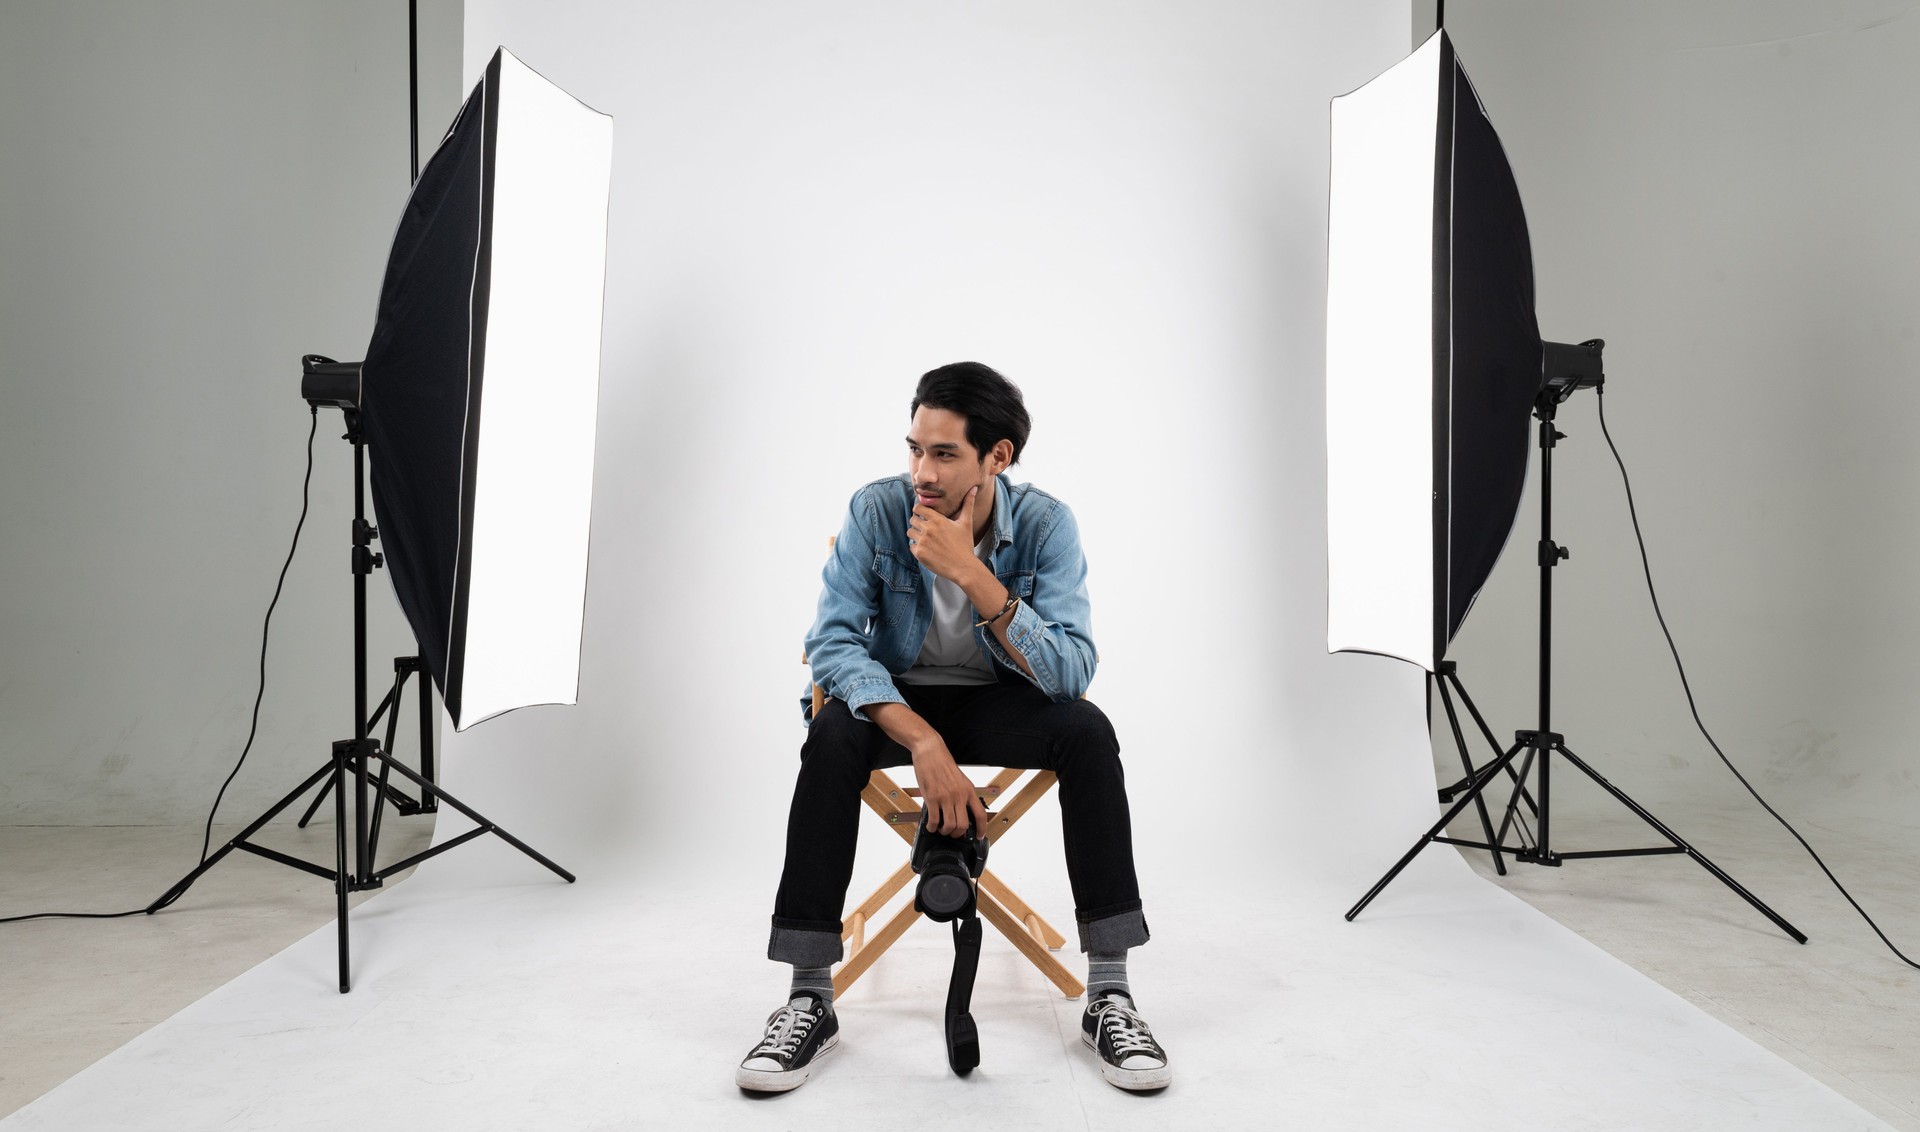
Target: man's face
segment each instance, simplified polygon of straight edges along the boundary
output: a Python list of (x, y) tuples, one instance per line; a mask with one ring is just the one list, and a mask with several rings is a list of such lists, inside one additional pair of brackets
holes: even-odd
[(915, 410), (906, 440), (909, 454), (909, 474), (918, 505), (926, 506), (951, 519), (958, 519), (969, 489), (979, 485), (982, 497), (975, 500), (976, 513), (991, 505), (994, 475), (999, 471), (994, 458), (983, 459), (966, 438), (966, 418), (956, 412), (923, 406)]

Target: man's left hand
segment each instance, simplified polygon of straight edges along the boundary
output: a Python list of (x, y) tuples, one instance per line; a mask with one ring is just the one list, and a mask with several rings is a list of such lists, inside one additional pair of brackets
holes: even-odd
[(911, 553), (920, 563), (937, 575), (957, 583), (963, 583), (965, 574), (980, 563), (974, 552), (974, 502), (979, 490), (977, 486), (969, 489), (957, 519), (951, 520), (924, 505), (914, 506), (908, 529)]

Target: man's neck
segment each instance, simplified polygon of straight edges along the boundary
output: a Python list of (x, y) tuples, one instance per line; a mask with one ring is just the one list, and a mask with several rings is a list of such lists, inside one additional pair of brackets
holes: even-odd
[(982, 487), (979, 499), (983, 499), (985, 506), (984, 512), (976, 507), (974, 529), (971, 535), (976, 546), (984, 539), (992, 528), (994, 503), (997, 495), (995, 479), (989, 478)]

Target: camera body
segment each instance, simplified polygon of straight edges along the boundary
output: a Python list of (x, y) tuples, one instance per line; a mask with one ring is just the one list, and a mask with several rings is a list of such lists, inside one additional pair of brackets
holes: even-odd
[(990, 841), (975, 832), (970, 824), (967, 836), (955, 838), (930, 831), (923, 810), (913, 844), (910, 865), (919, 878), (914, 906), (933, 921), (946, 922), (971, 912), (975, 904), (974, 882), (985, 869)]

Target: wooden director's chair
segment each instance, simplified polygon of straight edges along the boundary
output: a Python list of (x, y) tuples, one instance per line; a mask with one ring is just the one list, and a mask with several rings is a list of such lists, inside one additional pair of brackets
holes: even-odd
[[(1065, 946), (1065, 939), (988, 868), (977, 881), (977, 904), (980, 915), (996, 928), (1069, 999), (1083, 995), (1086, 987), (1051, 953)], [(842, 937), (848, 953), (833, 978), (835, 996), (840, 996), (922, 916), (910, 898), (868, 938), (867, 927), (914, 876), (909, 858), (866, 899), (844, 917)], [(1038, 770), (998, 812), (992, 806), (1028, 772), (1008, 767), (995, 774), (986, 785), (975, 787), (988, 811), (987, 839), (994, 844), (1055, 785), (1056, 774)], [(863, 802), (911, 847), (920, 818), (919, 788), (899, 786), (884, 770), (875, 770), (862, 793)], [(828, 698), (818, 684), (812, 686), (812, 718), (817, 718)]]
[[(1078, 998), (1086, 988), (1053, 953), (1065, 946), (1065, 938), (988, 868), (977, 881), (977, 903), (980, 916), (997, 929), (1067, 997)], [(833, 976), (835, 996), (842, 996), (921, 916), (910, 898), (868, 936), (867, 927), (914, 876), (910, 860), (901, 864), (876, 890), (843, 918), (847, 956)], [(976, 789), (988, 811), (987, 839), (994, 844), (1056, 784), (1056, 774), (1037, 770), (999, 810), (992, 808), (1028, 771), (1006, 767)], [(899, 786), (884, 770), (874, 770), (861, 800), (910, 846), (920, 819), (919, 788)], [(817, 684), (812, 688), (812, 708), (816, 718), (828, 699)]]

